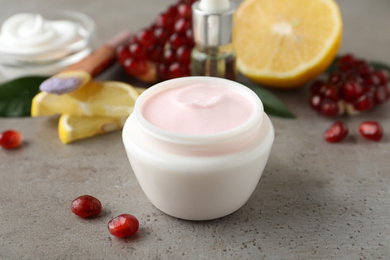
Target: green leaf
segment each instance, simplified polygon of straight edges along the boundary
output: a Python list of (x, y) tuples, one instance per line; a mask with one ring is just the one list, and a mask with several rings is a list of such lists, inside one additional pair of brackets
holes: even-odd
[(333, 73), (334, 72), (338, 70), (338, 61), (339, 57), (336, 57), (333, 61), (329, 66), (325, 72), (327, 74)]
[(370, 63), (373, 67), (376, 70), (381, 70), (379, 69), (387, 70), (390, 74), (390, 66), (386, 64), (379, 62), (370, 62)]
[(25, 77), (19, 78), (0, 84), (0, 117), (19, 117), (30, 116), (31, 112), (31, 105), (33, 97), (39, 92), (39, 85), (48, 77), (38, 76), (29, 76)]
[(258, 95), (262, 102), (264, 106), (264, 111), (269, 115), (285, 118), (295, 118), (295, 117), (288, 109), (282, 101), (269, 91), (263, 88), (256, 84), (249, 82), (243, 82), (242, 84), (246, 85), (246, 86), (252, 90)]

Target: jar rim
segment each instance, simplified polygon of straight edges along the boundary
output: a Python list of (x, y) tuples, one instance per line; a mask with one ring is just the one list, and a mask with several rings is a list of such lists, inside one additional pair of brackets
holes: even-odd
[[(133, 113), (134, 115), (140, 123), (140, 127), (151, 136), (162, 141), (166, 141), (172, 143), (183, 144), (187, 145), (198, 146), (206, 144), (222, 142), (238, 136), (247, 132), (251, 132), (254, 127), (261, 125), (263, 118), (264, 110), (263, 105), (259, 97), (251, 89), (240, 83), (228, 79), (205, 76), (190, 76), (164, 81), (156, 84), (143, 92), (137, 99)], [(236, 127), (229, 130), (211, 134), (185, 134), (168, 131), (160, 128), (147, 121), (142, 114), (142, 107), (149, 98), (156, 94), (166, 90), (192, 84), (195, 82), (198, 83), (217, 84), (221, 84), (242, 94), (253, 104), (254, 112), (252, 116), (244, 123)]]

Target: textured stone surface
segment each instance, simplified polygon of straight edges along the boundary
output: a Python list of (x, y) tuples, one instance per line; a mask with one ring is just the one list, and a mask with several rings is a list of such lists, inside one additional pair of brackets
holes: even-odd
[[(308, 94), (307, 87), (296, 91), (274, 91), (298, 117), (294, 121), (272, 117), (276, 132), (275, 143), (266, 169), (252, 197), (240, 210), (224, 218), (205, 222), (194, 222), (179, 220), (166, 215), (152, 206), (141, 190), (130, 168), (121, 140), (121, 133), (117, 132), (67, 145), (60, 144), (57, 134), (57, 117), (29, 118), (0, 118), (0, 131), (11, 128), (20, 130), (24, 136), (23, 146), (15, 150), (0, 150), (0, 259), (262, 259), (388, 259), (390, 255), (390, 169), (390, 133), (389, 104), (346, 121), (350, 127), (351, 134), (345, 142), (335, 145), (327, 144), (322, 138), (323, 132), (333, 121), (317, 116), (307, 105)], [(15, 1), (1, 0), (0, 16), (44, 4), (86, 12), (94, 18), (98, 25), (98, 42), (103, 42), (122, 28), (129, 28), (134, 31), (149, 24), (157, 13), (173, 1), (163, 0), (126, 1), (26, 0)], [(344, 39), (340, 53), (353, 52), (364, 58), (383, 61), (390, 64), (390, 34), (389, 1), (340, 0), (344, 21)], [(140, 220), (140, 230), (136, 236), (120, 240), (108, 234), (107, 225), (109, 219), (123, 213), (133, 214)], [(90, 220), (81, 219), (71, 213), (70, 202), (81, 194), (90, 194), (99, 198), (104, 206), (101, 216)], [(358, 134), (357, 125), (365, 119), (376, 119), (383, 123), (386, 137), (379, 143), (363, 140)], [(102, 79), (126, 79), (118, 67), (114, 67), (101, 76)]]

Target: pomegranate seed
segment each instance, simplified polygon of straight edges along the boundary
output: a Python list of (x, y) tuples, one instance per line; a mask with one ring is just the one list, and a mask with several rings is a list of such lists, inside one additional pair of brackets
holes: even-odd
[(15, 130), (8, 130), (1, 133), (0, 134), (0, 144), (3, 148), (8, 149), (14, 148), (18, 147), (21, 143), (22, 139), (22, 134), (19, 132)]
[(172, 49), (168, 48), (169, 49), (165, 49), (163, 53), (163, 60), (165, 64), (169, 64), (172, 63), (175, 59), (175, 53)]
[(175, 18), (170, 15), (172, 14), (166, 13), (161, 13), (157, 18), (156, 25), (159, 27), (161, 27), (167, 30), (172, 30), (174, 19), (172, 18)]
[(166, 14), (170, 15), (171, 17), (175, 17), (178, 13), (178, 7), (176, 5), (173, 5), (169, 6), (166, 12)]
[(364, 138), (375, 141), (379, 141), (382, 139), (383, 135), (383, 129), (380, 123), (373, 121), (364, 121), (366, 122), (362, 122), (359, 126), (359, 131)]
[(190, 44), (194, 43), (193, 32), (193, 31), (190, 27), (185, 33), (187, 39), (187, 43), (192, 43)]
[(356, 67), (359, 74), (359, 75), (363, 77), (368, 76), (370, 75), (372, 70), (371, 67), (366, 61), (362, 60), (359, 60), (354, 63), (356, 63)]
[(154, 30), (154, 35), (158, 44), (162, 45), (165, 44), (165, 43), (169, 37), (169, 32), (163, 28), (161, 27), (156, 27)]
[(325, 131), (324, 136), (325, 140), (330, 143), (334, 143), (342, 141), (348, 134), (349, 131), (347, 125), (343, 122), (339, 121), (334, 123)]
[(176, 49), (183, 45), (185, 45), (187, 41), (186, 42), (186, 37), (178, 33), (175, 33), (171, 35), (169, 39), (169, 42), (171, 46), (171, 48)]
[(346, 82), (342, 87), (342, 91), (345, 101), (350, 102), (355, 100), (363, 94), (363, 89), (360, 84), (353, 82)]
[(154, 36), (154, 32), (152, 30), (144, 29), (137, 33), (137, 40), (143, 45), (148, 47), (155, 43), (156, 40)]
[(118, 48), (117, 51), (118, 60), (122, 63), (127, 59), (131, 57), (130, 51), (128, 47), (129, 46), (122, 46)]
[(351, 54), (346, 54), (342, 56), (341, 56), (338, 61), (338, 64), (339, 66), (345, 64), (353, 64), (355, 61), (355, 59), (353, 55)]
[(324, 99), (321, 104), (320, 107), (320, 113), (324, 116), (330, 117), (338, 115), (339, 111), (339, 107), (337, 103), (333, 101), (328, 99)]
[(141, 59), (145, 58), (145, 51), (143, 47), (140, 43), (136, 42), (129, 45), (129, 50), (131, 57), (137, 59)]
[(375, 71), (374, 73), (377, 77), (379, 81), (379, 84), (383, 85), (387, 85), (387, 84), (389, 80), (389, 73), (385, 70), (377, 70), (379, 71)]
[(381, 85), (377, 87), (374, 93), (374, 96), (375, 104), (379, 104), (383, 103), (388, 100), (388, 91), (387, 87)]
[(101, 211), (102, 207), (101, 202), (96, 198), (92, 196), (88, 195), (84, 195), (79, 197), (72, 201), (71, 205), (71, 209), (73, 213), (83, 218), (86, 218), (98, 215)]
[(316, 80), (318, 81), (314, 81), (310, 86), (310, 90), (313, 95), (320, 94), (321, 94), (325, 91), (322, 91), (322, 89), (326, 89), (326, 84), (325, 82), (321, 80)]
[(137, 233), (139, 226), (139, 222), (135, 216), (128, 214), (123, 214), (114, 218), (108, 222), (108, 229), (111, 234), (115, 236), (123, 238), (131, 236)]
[(353, 65), (355, 63), (355, 59), (352, 54), (347, 54), (339, 58), (338, 62), (338, 66), (340, 69), (340, 70), (345, 72), (349, 70)]
[(331, 84), (338, 85), (339, 83), (343, 81), (343, 77), (341, 73), (339, 72), (335, 72), (331, 74), (330, 75), (328, 79), (328, 82)]
[(358, 110), (359, 111), (363, 111), (368, 110), (373, 108), (374, 104), (374, 98), (372, 94), (370, 93), (365, 93), (356, 100), (353, 104), (354, 109)]
[(320, 109), (321, 101), (322, 103), (322, 99), (319, 95), (315, 95), (310, 98), (310, 103), (311, 107), (315, 110), (319, 110)]
[(191, 48), (184, 46), (180, 46), (176, 51), (176, 60), (181, 64), (185, 65), (190, 63), (191, 61)]
[(337, 87), (334, 85), (330, 85), (325, 91), (323, 95), (324, 97), (336, 102), (340, 99), (339, 95), (339, 91)]
[(162, 59), (163, 52), (162, 47), (161, 47), (157, 45), (152, 45), (148, 50), (148, 55), (147, 55), (149, 60), (157, 63), (161, 61)]
[(175, 32), (180, 33), (186, 33), (186, 32), (190, 27), (191, 29), (191, 22), (184, 18), (181, 18), (175, 22), (174, 28)]
[(192, 11), (191, 4), (182, 3), (180, 4), (179, 4), (177, 8), (179, 16), (185, 18), (191, 18), (192, 16)]
[(138, 60), (131, 58), (127, 59), (126, 59), (124, 63), (125, 70), (131, 75), (141, 75), (146, 73), (148, 68), (147, 66), (147, 62), (144, 60)]
[(169, 75), (168, 66), (166, 64), (162, 63), (160, 63), (157, 68), (158, 76), (161, 81), (163, 81), (169, 79)]
[(183, 75), (182, 67), (181, 66), (178, 62), (175, 62), (170, 65), (169, 66), (168, 71), (170, 78), (175, 78), (182, 77)]

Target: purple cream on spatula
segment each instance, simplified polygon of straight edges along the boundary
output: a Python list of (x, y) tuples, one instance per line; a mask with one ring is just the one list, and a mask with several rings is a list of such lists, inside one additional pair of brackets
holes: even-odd
[(82, 81), (79, 77), (62, 77), (56, 76), (58, 77), (53, 77), (48, 79), (41, 83), (40, 88), (41, 91), (46, 91), (44, 92), (59, 94), (63, 94), (71, 92), (75, 90), (81, 85)]
[[(129, 31), (123, 31), (111, 39), (105, 44), (91, 53), (90, 55), (86, 57), (82, 60), (66, 68), (64, 72), (81, 71), (88, 73), (92, 77), (97, 75), (112, 64), (115, 60), (117, 47), (121, 46), (129, 41), (131, 34)], [(66, 76), (60, 73), (44, 81), (40, 86), (40, 90), (50, 93), (57, 94), (63, 94), (71, 92), (75, 90), (86, 83), (81, 76), (74, 75), (70, 75)]]

